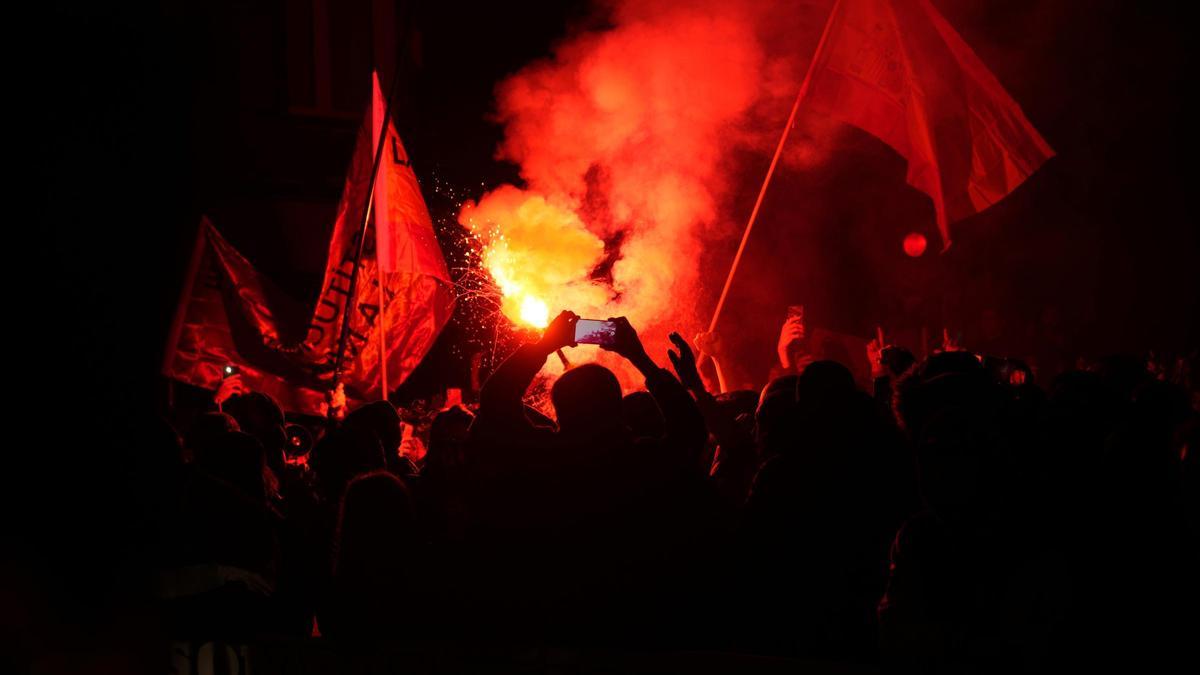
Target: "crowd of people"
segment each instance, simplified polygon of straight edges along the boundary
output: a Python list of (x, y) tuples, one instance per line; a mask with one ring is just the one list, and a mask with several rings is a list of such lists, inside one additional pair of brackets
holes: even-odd
[(1197, 572), (1196, 454), (1200, 421), (1195, 389), (1169, 381), (1135, 358), (1115, 357), (1040, 385), (1028, 370), (994, 364), (954, 345), (925, 359), (877, 341), (869, 347), (874, 386), (866, 392), (845, 365), (781, 350), (782, 371), (760, 391), (709, 392), (690, 344), (673, 333), (668, 369), (646, 352), (634, 328), (621, 318), (609, 349), (643, 375), (646, 389), (624, 395), (615, 374), (596, 363), (569, 368), (551, 388), (554, 420), (527, 404), (524, 396), (549, 356), (574, 343), (575, 315), (564, 311), (537, 340), (518, 348), (483, 384), (476, 403), (434, 411), (419, 454), (406, 449), (405, 421), (388, 401), (372, 402), (317, 430), (313, 449), (299, 458), (289, 451), (283, 411), (263, 393), (239, 392), (177, 433), (163, 423), (159, 460), (146, 471), (144, 505), (156, 523), (156, 590), (167, 631), (178, 636), (249, 641), (272, 635), (318, 637), (340, 646), (384, 641), (552, 644), (602, 648), (724, 651), (881, 666), (895, 672), (1063, 672), (1123, 655), (1164, 663), (1194, 643)]

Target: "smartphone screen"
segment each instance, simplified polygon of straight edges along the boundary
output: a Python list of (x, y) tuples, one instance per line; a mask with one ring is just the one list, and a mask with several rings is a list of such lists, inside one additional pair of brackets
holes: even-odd
[(575, 342), (583, 344), (593, 344), (607, 346), (613, 343), (617, 326), (613, 322), (601, 320), (579, 319), (576, 323), (574, 336)]

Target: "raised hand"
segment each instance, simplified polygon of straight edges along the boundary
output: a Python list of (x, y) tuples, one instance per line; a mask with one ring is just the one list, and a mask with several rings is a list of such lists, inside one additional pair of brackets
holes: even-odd
[(220, 410), (224, 402), (235, 395), (241, 395), (247, 393), (249, 390), (242, 381), (240, 373), (228, 377), (222, 380), (217, 391), (214, 395), (213, 399)]
[(942, 352), (950, 352), (965, 351), (964, 347), (960, 344), (960, 339), (953, 336), (947, 328), (943, 328)]
[(871, 370), (871, 375), (874, 379), (888, 374), (883, 360), (883, 350), (888, 346), (885, 342), (882, 329), (877, 327), (876, 330), (876, 338), (868, 342), (866, 346), (867, 354)]
[(627, 359), (637, 367), (642, 368), (647, 365), (653, 365), (646, 352), (635, 330), (625, 316), (607, 319), (614, 323), (616, 328), (613, 341), (610, 345), (601, 345), (602, 349), (616, 353)]
[(873, 339), (866, 344), (866, 349), (872, 377), (876, 378), (884, 376), (886, 372), (882, 359), (882, 353), (884, 346), (877, 339)]
[(695, 356), (687, 342), (676, 332), (672, 332), (669, 336), (670, 340), (676, 347), (678, 351), (668, 350), (668, 355), (674, 369), (685, 388), (695, 392), (703, 392), (705, 389), (696, 364)]
[(574, 312), (564, 310), (557, 315), (546, 328), (537, 344), (548, 354), (564, 347), (575, 347), (576, 343), (574, 338), (575, 330), (575, 325), (579, 318)]
[(781, 329), (777, 350), (781, 365), (786, 368), (790, 368), (793, 364), (790, 352), (793, 346), (800, 344), (806, 336), (806, 329), (802, 317), (794, 316), (787, 319)]

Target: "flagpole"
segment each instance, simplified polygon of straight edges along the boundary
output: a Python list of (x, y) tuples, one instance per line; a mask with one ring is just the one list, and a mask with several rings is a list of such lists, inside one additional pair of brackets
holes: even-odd
[(715, 330), (745, 249), (752, 229), (792, 127), (802, 101), (806, 96), (815, 67), (822, 56), (829, 33), (840, 6), (841, 0), (837, 0), (834, 4), (821, 36), (804, 80), (795, 100), (758, 195), (731, 266), (708, 328), (710, 333)]
[[(342, 321), (334, 373), (334, 388), (340, 383), (344, 367), (346, 343), (348, 338), (358, 276), (373, 204), (374, 192), (387, 137), (387, 126), (390, 119), (392, 102), (398, 87), (401, 71), (400, 64), (397, 64), (385, 103), (383, 116), (380, 127), (380, 135), (376, 145), (369, 185), (363, 210), (363, 216), (358, 235), (357, 248), (349, 281), (346, 301), (342, 315)], [(386, 389), (383, 396), (386, 398)]]
[(386, 303), (384, 280), (382, 267), (377, 260), (376, 268), (380, 310), (378, 314), (379, 326), (380, 381), (383, 400), (387, 400), (389, 395), (387, 372), (387, 336)]

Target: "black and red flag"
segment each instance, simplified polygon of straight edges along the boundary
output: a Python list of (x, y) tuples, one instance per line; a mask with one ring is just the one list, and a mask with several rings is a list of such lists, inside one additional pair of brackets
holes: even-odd
[(227, 366), (235, 366), (248, 389), (272, 395), (286, 410), (317, 415), (323, 414), (325, 395), (320, 381), (312, 376), (312, 368), (305, 364), (301, 350), (285, 347), (272, 308), (286, 301), (216, 229), (205, 217), (201, 223), (164, 359), (163, 372), (167, 377), (208, 389), (216, 389), (225, 375)]
[(377, 175), (371, 214), (365, 234), (350, 311), (345, 311), (359, 244), (358, 239), (371, 178), (374, 153), (378, 143), (386, 105), (377, 76), (373, 76), (372, 102), (358, 136), (332, 233), (321, 293), (302, 346), (310, 360), (321, 365), (322, 375), (331, 379), (336, 363), (344, 317), (350, 317), (342, 381), (349, 395), (366, 399), (382, 397), (380, 387), (384, 368), (390, 382), (401, 383), (418, 364), (448, 320), (455, 304), (451, 280), (415, 175), (402, 142), (390, 119), (387, 126), (382, 157)]
[[(162, 368), (167, 377), (215, 390), (227, 365), (237, 365), (248, 388), (273, 395), (285, 409), (310, 414), (324, 414), (325, 393), (333, 388), (344, 321), (348, 322), (340, 380), (350, 401), (384, 398), (383, 373), (395, 387), (417, 367), (450, 317), (454, 306), (452, 283), (415, 175), (400, 137), (389, 119), (372, 201), (367, 201), (374, 154), (382, 131), (385, 105), (377, 78), (373, 77), (373, 98), (359, 133), (333, 229), (321, 292), (301, 339), (287, 340), (271, 308), (286, 300), (204, 218)], [(372, 209), (365, 231), (361, 228), (364, 207)], [(349, 296), (357, 258), (358, 267), (352, 302)], [(360, 232), (366, 237), (358, 256)]]

